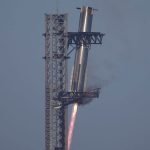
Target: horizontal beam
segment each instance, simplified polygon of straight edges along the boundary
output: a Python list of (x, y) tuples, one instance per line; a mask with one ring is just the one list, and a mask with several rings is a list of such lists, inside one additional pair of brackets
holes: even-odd
[(53, 98), (53, 100), (60, 102), (60, 105), (57, 106), (67, 106), (67, 105), (75, 103), (82, 104), (84, 103), (86, 99), (90, 99), (97, 98), (99, 97), (100, 89), (101, 88), (96, 88), (98, 89), (89, 90), (91, 91), (81, 92), (73, 92), (75, 91), (67, 92), (63, 92), (63, 91), (58, 94), (58, 97)]
[(98, 32), (68, 32), (67, 36), (68, 38), (68, 45), (73, 44), (79, 45), (83, 45), (87, 46), (85, 45), (98, 44), (102, 44), (102, 39), (105, 34)]

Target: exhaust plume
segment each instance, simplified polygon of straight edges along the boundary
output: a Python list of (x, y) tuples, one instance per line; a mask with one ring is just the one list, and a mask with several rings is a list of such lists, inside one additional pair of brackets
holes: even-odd
[(78, 108), (78, 104), (76, 102), (73, 106), (71, 118), (69, 129), (68, 138), (68, 150), (70, 150), (71, 145), (72, 141), (72, 138), (74, 129), (76, 118)]

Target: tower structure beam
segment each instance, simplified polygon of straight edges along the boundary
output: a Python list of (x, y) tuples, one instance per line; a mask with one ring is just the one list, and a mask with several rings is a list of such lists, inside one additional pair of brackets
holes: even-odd
[(67, 14), (45, 14), (45, 33), (43, 34), (45, 38), (45, 56), (43, 57), (45, 60), (45, 150), (65, 150), (66, 148), (66, 135), (67, 129), (66, 131), (67, 123), (67, 107), (62, 107), (59, 109), (55, 109), (55, 105), (59, 102), (55, 100), (54, 97), (57, 97), (60, 92), (63, 91), (67, 91), (67, 59), (64, 59), (64, 55), (65, 57), (67, 53), (67, 37), (63, 36), (67, 33)]

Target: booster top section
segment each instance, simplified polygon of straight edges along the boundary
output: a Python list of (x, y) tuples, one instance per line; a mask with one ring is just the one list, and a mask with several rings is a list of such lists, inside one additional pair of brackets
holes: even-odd
[(81, 8), (81, 13), (84, 12), (88, 12), (89, 14), (93, 14), (93, 10), (94, 10), (92, 7), (84, 6)]
[(83, 6), (80, 10), (80, 17), (79, 28), (79, 32), (90, 32), (91, 30), (92, 23), (93, 13), (93, 8), (91, 7), (87, 7)]

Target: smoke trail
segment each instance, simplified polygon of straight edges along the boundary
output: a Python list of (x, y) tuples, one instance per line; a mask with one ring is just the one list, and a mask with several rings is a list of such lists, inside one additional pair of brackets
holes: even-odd
[(76, 102), (73, 106), (71, 118), (69, 130), (68, 137), (68, 150), (70, 150), (72, 140), (73, 132), (75, 124), (78, 107), (78, 105)]

